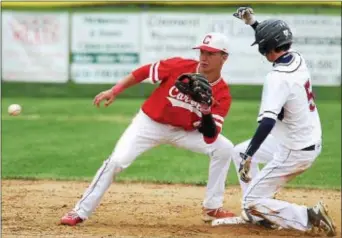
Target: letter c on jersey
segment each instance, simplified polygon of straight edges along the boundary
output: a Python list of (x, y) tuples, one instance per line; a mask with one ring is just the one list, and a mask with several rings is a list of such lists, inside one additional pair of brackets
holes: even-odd
[(177, 97), (179, 90), (174, 86), (172, 87), (171, 87), (169, 91), (169, 95), (174, 98)]

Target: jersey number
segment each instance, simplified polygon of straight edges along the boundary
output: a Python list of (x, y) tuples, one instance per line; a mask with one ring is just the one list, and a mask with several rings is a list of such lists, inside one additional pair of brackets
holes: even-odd
[(312, 113), (314, 111), (316, 107), (314, 101), (314, 94), (312, 92), (310, 81), (308, 80), (304, 85), (306, 91), (307, 97), (309, 104), (309, 108)]

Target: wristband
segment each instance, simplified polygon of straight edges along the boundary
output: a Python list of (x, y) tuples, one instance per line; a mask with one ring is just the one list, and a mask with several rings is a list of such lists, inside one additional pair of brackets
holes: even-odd
[(124, 91), (125, 88), (124, 87), (122, 84), (119, 83), (117, 84), (116, 85), (112, 87), (112, 94), (116, 96), (117, 95), (121, 93), (123, 91)]

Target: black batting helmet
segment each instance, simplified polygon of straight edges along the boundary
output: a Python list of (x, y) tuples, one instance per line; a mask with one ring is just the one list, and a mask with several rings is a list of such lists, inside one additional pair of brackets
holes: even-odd
[(270, 19), (262, 22), (258, 24), (255, 30), (255, 41), (252, 45), (259, 44), (259, 52), (263, 55), (278, 47), (282, 46), (286, 44), (292, 43), (292, 33), (290, 27), (284, 21), (275, 19)]

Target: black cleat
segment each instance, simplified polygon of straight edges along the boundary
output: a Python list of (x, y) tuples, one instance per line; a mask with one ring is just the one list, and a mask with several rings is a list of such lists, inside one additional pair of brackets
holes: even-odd
[(258, 225), (264, 227), (268, 229), (274, 229), (272, 230), (279, 229), (280, 229), (279, 226), (265, 219), (257, 222), (255, 223)]

